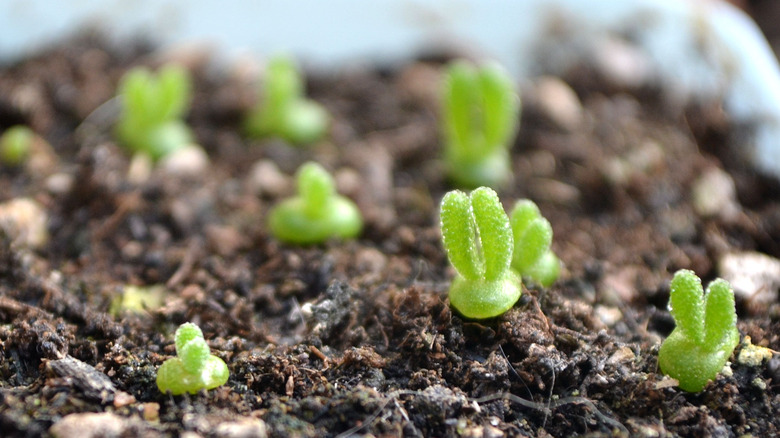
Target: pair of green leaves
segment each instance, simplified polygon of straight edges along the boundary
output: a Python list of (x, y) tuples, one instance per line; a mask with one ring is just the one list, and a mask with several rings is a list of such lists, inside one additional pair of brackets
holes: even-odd
[(155, 75), (148, 70), (140, 67), (132, 69), (122, 78), (118, 91), (122, 107), (120, 117), (116, 127), (116, 134), (120, 142), (133, 152), (145, 154), (155, 161), (193, 142), (193, 134), (184, 121), (184, 117), (189, 108), (191, 97), (191, 80), (186, 69), (173, 65), (166, 65)]
[(229, 376), (229, 370), (224, 361), (218, 357), (210, 354), (210, 350), (199, 327), (191, 323), (184, 323), (176, 331), (174, 337), (177, 357), (166, 360), (158, 371), (156, 381), (159, 390), (164, 393), (169, 392), (174, 395), (186, 393), (194, 394), (203, 389), (212, 389), (226, 383)]
[(727, 281), (718, 278), (708, 285), (705, 297), (701, 281), (691, 270), (680, 270), (675, 275), (671, 283), (670, 301), (669, 306), (676, 323), (676, 327), (662, 345), (657, 358), (662, 372), (678, 380), (680, 389), (691, 392), (701, 391), (709, 380), (713, 379), (721, 370), (739, 342), (739, 333), (736, 327), (735, 295)]
[(303, 78), (290, 57), (277, 56), (269, 62), (264, 83), (262, 100), (249, 114), (245, 121), (245, 129), (250, 136), (259, 138), (270, 137), (277, 137), (293, 144), (305, 144), (317, 141), (327, 133), (330, 117), (322, 106), (311, 100), (305, 99)]
[(449, 176), (457, 186), (470, 188), (481, 186), (495, 187), (505, 183), (510, 179), (512, 174), (508, 152), (512, 140), (517, 130), (520, 107), (520, 102), (511, 79), (498, 65), (490, 64), (477, 68), (463, 61), (456, 61), (450, 65), (445, 75), (441, 124), (444, 146), (444, 156)]
[(501, 315), (514, 305), (521, 295), (521, 278), (517, 272), (546, 286), (550, 284), (557, 278), (559, 271), (559, 261), (550, 249), (552, 230), (548, 221), (541, 216), (535, 204), (528, 200), (519, 201), (514, 208), (510, 219), (506, 214), (496, 193), (491, 188), (481, 187), (471, 192), (470, 196), (460, 191), (453, 191), (446, 194), (441, 203), (441, 226), (443, 245), (450, 261), (458, 273), (451, 286), (449, 293), (450, 302), (460, 313), (469, 318), (482, 319)]

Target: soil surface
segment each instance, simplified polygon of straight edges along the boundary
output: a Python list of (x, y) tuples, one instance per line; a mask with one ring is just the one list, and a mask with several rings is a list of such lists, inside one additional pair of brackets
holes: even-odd
[[(131, 65), (159, 65), (162, 58), (143, 45), (109, 47), (93, 38), (81, 38), (21, 63), (0, 69), (0, 129), (25, 122), (49, 142), (41, 164), (0, 171), (1, 201), (32, 196), (48, 213), (49, 242), (33, 249), (4, 232), (0, 242), (0, 428), (3, 436), (292, 436), (744, 436), (780, 435), (780, 357), (754, 365), (737, 361), (739, 346), (729, 368), (699, 394), (684, 393), (657, 370), (657, 349), (675, 325), (667, 310), (669, 279), (678, 268), (693, 269), (706, 282), (721, 274), (718, 265), (728, 254), (755, 251), (780, 258), (780, 186), (753, 173), (729, 154), (727, 144), (733, 128), (718, 102), (685, 104), (647, 83), (638, 88), (619, 87), (584, 66), (561, 78), (524, 84), (522, 124), (511, 154), (516, 179), (498, 192), (507, 209), (516, 199), (533, 198), (554, 227), (554, 249), (565, 265), (560, 279), (546, 290), (527, 283), (521, 300), (505, 315), (486, 321), (466, 321), (448, 306), (447, 289), (454, 274), (440, 245), (437, 203), (450, 187), (441, 168), (436, 96), (443, 60), (427, 59), (396, 69), (347, 68), (334, 74), (309, 75), (309, 94), (334, 115), (331, 138), (308, 148), (295, 148), (275, 140), (251, 141), (241, 134), (241, 117), (255, 100), (257, 70), (245, 67), (217, 73), (205, 57), (192, 53), (167, 54), (190, 66), (196, 81), (193, 106), (188, 119), (211, 162), (205, 170), (187, 174), (157, 165), (145, 179), (111, 137), (112, 99), (118, 79)], [(316, 160), (334, 173), (340, 191), (356, 201), (367, 222), (360, 239), (305, 248), (281, 244), (266, 232), (265, 217), (270, 207), (293, 192), (292, 173), (306, 160)], [(172, 335), (179, 323), (198, 323), (215, 354), (227, 361), (231, 374), (227, 385), (191, 397), (160, 394), (155, 384), (156, 369), (174, 353)], [(780, 308), (775, 288), (753, 297), (737, 296), (739, 332), (757, 345), (780, 351)], [(127, 286), (163, 286), (163, 305), (138, 312), (111, 309)], [(695, 203), (697, 186), (717, 202), (713, 212)], [(575, 90), (573, 105), (562, 106), (555, 92)]]

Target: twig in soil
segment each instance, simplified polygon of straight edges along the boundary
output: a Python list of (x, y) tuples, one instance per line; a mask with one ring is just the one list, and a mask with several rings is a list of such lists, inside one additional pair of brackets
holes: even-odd
[(628, 429), (618, 421), (607, 416), (598, 409), (595, 404), (586, 398), (575, 396), (562, 398), (555, 401), (550, 400), (547, 404), (530, 401), (522, 398), (510, 393), (498, 393), (478, 398), (471, 398), (468, 400), (481, 404), (499, 400), (507, 400), (521, 405), (528, 408), (541, 411), (548, 415), (554, 410), (561, 406), (569, 404), (583, 404), (590, 409), (599, 420), (621, 430), (626, 436), (630, 435)]
[(103, 223), (94, 233), (94, 239), (99, 241), (114, 233), (116, 229), (127, 216), (130, 213), (139, 209), (142, 205), (143, 201), (140, 192), (136, 191), (122, 197), (119, 204), (113, 214), (107, 219)]
[(202, 243), (201, 239), (195, 237), (190, 243), (181, 264), (168, 281), (165, 286), (169, 289), (172, 289), (179, 285), (186, 276), (191, 272), (196, 260), (198, 259), (201, 253)]
[(38, 316), (42, 316), (45, 318), (50, 319), (54, 318), (54, 315), (41, 309), (5, 296), (0, 296), (0, 310), (6, 311), (15, 316), (32, 314)]

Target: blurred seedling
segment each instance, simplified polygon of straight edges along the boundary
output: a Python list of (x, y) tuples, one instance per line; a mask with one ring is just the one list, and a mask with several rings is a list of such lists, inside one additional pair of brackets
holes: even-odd
[(285, 200), (273, 208), (269, 215), (269, 227), (272, 234), (280, 240), (289, 243), (305, 245), (321, 243), (331, 238), (347, 239), (356, 237), (361, 231), (363, 222), (361, 214), (356, 205), (350, 200), (336, 193), (334, 180), (328, 172), (317, 163), (309, 162), (300, 167), (297, 173), (297, 196)]
[(174, 65), (165, 65), (156, 75), (142, 67), (133, 68), (123, 76), (117, 91), (121, 106), (119, 119), (115, 127), (115, 133), (120, 143), (135, 154), (142, 154), (156, 161), (193, 143), (194, 137), (184, 118), (190, 104), (192, 87), (189, 73), (184, 68)]
[(284, 56), (277, 56), (270, 60), (263, 83), (261, 100), (249, 113), (245, 121), (245, 129), (249, 136), (256, 138), (278, 137), (293, 145), (309, 144), (317, 141), (325, 136), (329, 128), (330, 118), (326, 110), (319, 104), (312, 100), (306, 99), (304, 95), (304, 79), (291, 58)]
[(475, 67), (463, 61), (454, 61), (448, 68), (445, 75), (442, 104), (441, 127), (444, 146), (444, 158), (449, 178), (459, 187), (470, 188), (481, 186), (497, 187), (508, 182), (512, 176), (509, 153), (509, 149), (517, 130), (520, 111), (520, 100), (507, 73), (496, 64), (489, 64), (479, 67)]

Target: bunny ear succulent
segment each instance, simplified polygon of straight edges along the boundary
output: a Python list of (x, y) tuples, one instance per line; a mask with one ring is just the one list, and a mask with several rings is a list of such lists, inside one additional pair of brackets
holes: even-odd
[(680, 270), (675, 275), (671, 283), (670, 302), (670, 311), (676, 323), (676, 327), (660, 347), (658, 359), (661, 371), (679, 381), (679, 388), (689, 392), (698, 392), (721, 371), (739, 341), (739, 333), (736, 327), (736, 317), (734, 294), (728, 282), (718, 278), (708, 285), (706, 295), (703, 295), (701, 280), (690, 270)]
[(263, 101), (249, 112), (245, 122), (245, 129), (250, 136), (259, 138), (268, 137), (278, 137), (292, 144), (307, 144), (317, 141), (327, 133), (330, 118), (327, 112), (321, 105), (304, 97), (304, 82), (301, 74), (292, 59), (284, 56), (277, 56), (269, 62), (263, 88)]
[(192, 132), (183, 119), (189, 107), (191, 96), (191, 82), (188, 72), (179, 66), (167, 65), (156, 76), (144, 68), (134, 68), (123, 77), (119, 86), (118, 94), (121, 99), (122, 108), (120, 117), (116, 127), (116, 134), (121, 144), (135, 153), (144, 153), (155, 161), (192, 143), (193, 139)]
[(441, 205), (441, 228), (443, 244), (449, 260), (458, 273), (450, 288), (449, 297), (452, 306), (467, 318), (482, 319), (494, 317), (502, 314), (511, 308), (521, 295), (521, 284), (520, 279), (510, 266), (514, 244), (509, 220), (495, 192), (491, 188), (481, 187), (471, 192), (470, 196), (460, 191), (451, 191), (444, 196)]
[(184, 323), (177, 329), (174, 337), (177, 357), (166, 360), (158, 370), (156, 382), (160, 391), (164, 393), (169, 392), (174, 395), (186, 393), (194, 394), (203, 389), (212, 389), (226, 383), (229, 376), (229, 370), (224, 361), (218, 357), (210, 354), (210, 350), (199, 327), (191, 323)]
[(523, 278), (527, 278), (545, 287), (550, 286), (557, 278), (560, 272), (560, 261), (550, 248), (553, 236), (552, 227), (548, 220), (541, 216), (539, 209), (533, 201), (525, 199), (516, 202), (510, 215), (510, 220), (515, 242), (514, 254), (512, 262), (513, 268), (517, 270)]
[(321, 166), (313, 162), (302, 165), (297, 174), (298, 195), (283, 201), (274, 207), (269, 214), (269, 227), (272, 234), (284, 242), (304, 245), (321, 243), (332, 237), (346, 239), (355, 237), (360, 233), (363, 223), (359, 209), (351, 200), (338, 194), (332, 176)]
[(520, 108), (520, 101), (509, 76), (497, 64), (490, 64), (477, 68), (463, 61), (456, 61), (451, 64), (445, 74), (442, 115), (442, 131), (444, 146), (444, 157), (450, 179), (459, 186), (470, 188), (480, 186), (496, 187), (507, 182), (512, 175), (508, 153), (511, 141), (517, 130)]

